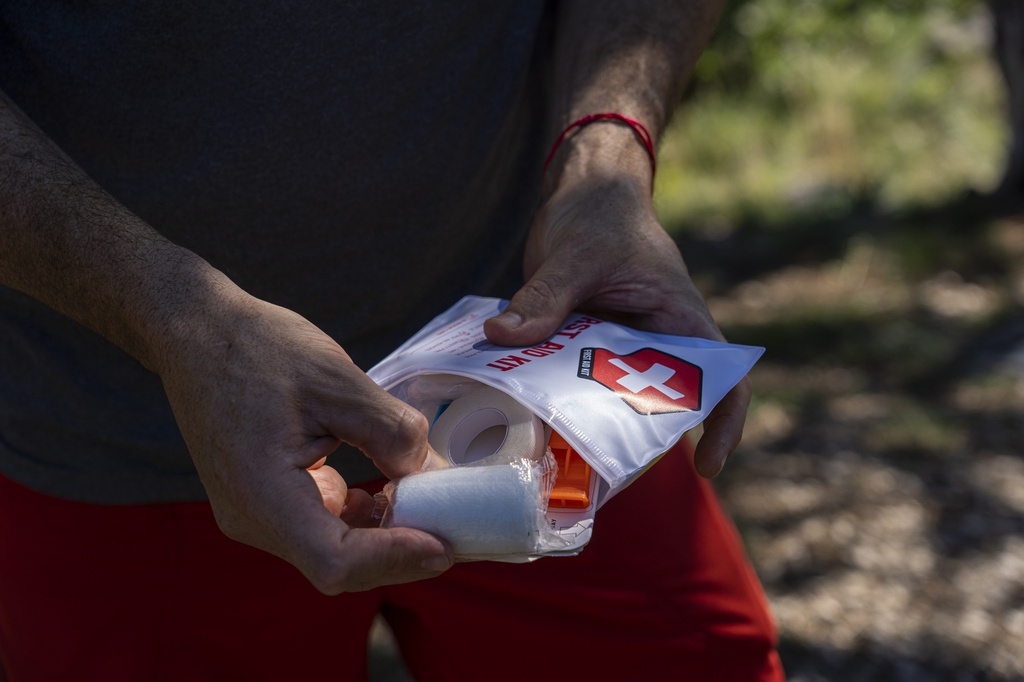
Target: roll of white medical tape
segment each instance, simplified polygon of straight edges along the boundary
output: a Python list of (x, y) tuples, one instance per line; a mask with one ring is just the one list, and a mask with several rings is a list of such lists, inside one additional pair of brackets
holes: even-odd
[(390, 500), (393, 526), (416, 528), (440, 536), (450, 543), (456, 557), (526, 556), (535, 551), (543, 521), (541, 509), (541, 476), (524, 476), (521, 468), (505, 465), (492, 466), (454, 467), (411, 475), (398, 480)]
[(428, 440), (433, 449), (456, 466), (505, 464), (520, 459), (540, 460), (545, 452), (545, 432), (543, 422), (527, 408), (502, 391), (481, 384), (470, 389), (451, 403), (440, 415), (431, 428)]

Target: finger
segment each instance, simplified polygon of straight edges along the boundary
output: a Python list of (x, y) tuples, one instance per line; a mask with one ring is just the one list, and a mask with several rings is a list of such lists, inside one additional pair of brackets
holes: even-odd
[(744, 422), (751, 395), (751, 387), (748, 379), (744, 379), (728, 393), (705, 420), (703, 424), (704, 432), (695, 449), (694, 462), (698, 473), (707, 478), (713, 478), (721, 472), (728, 458), (738, 445), (742, 436)]
[(506, 309), (500, 314), (486, 321), (484, 327), (485, 334), (490, 342), (505, 346), (524, 346), (540, 343), (555, 333), (569, 314), (589, 296), (590, 283), (588, 279), (555, 266), (552, 259), (548, 259), (526, 284), (514, 295)]
[(450, 568), (454, 561), (449, 549), (440, 539), (422, 531), (406, 528), (351, 528), (345, 534), (334, 556), (338, 561), (327, 563), (327, 569), (307, 574), (313, 584), (324, 593), (331, 594), (366, 590), (385, 585), (398, 584), (435, 577)]
[(446, 459), (435, 451), (428, 443), (427, 448), (427, 454), (420, 468), (420, 472), (448, 468), (452, 465)]
[(346, 392), (335, 409), (325, 410), (320, 417), (325, 428), (359, 449), (388, 477), (393, 478), (440, 466), (427, 447), (428, 425), (426, 419), (419, 411), (389, 394), (360, 372), (346, 387)]
[(325, 459), (321, 459), (314, 467), (310, 467), (308, 471), (315, 483), (322, 497), (324, 506), (335, 516), (340, 516), (347, 503), (348, 491), (346, 482), (337, 470), (324, 464)]
[(449, 547), (438, 538), (422, 531), (408, 528), (370, 529), (353, 529), (346, 537), (343, 548), (351, 556), (357, 556), (365, 559), (353, 567), (349, 574), (350, 582), (361, 590), (387, 584), (397, 584), (436, 577), (454, 565), (454, 558)]
[(374, 519), (373, 514), (376, 507), (375, 498), (365, 491), (358, 489), (351, 489), (347, 498), (345, 506), (341, 513), (341, 518), (344, 522), (353, 527), (367, 528), (378, 527), (380, 523), (379, 519)]
[[(381, 585), (402, 583), (432, 577), (446, 570), (452, 563), (451, 551), (442, 540), (427, 533), (411, 529), (353, 528), (326, 508), (311, 476), (299, 469), (293, 477), (279, 483), (272, 498), (266, 498), (260, 508), (264, 512), (255, 517), (236, 519), (239, 533), (229, 533), (233, 537), (276, 554), (298, 568), (317, 589), (328, 594), (362, 590)], [(360, 495), (353, 495), (356, 504), (362, 504)]]

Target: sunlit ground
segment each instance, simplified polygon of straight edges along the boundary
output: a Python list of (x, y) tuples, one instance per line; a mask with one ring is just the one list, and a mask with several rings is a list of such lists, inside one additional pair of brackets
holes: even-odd
[[(1005, 680), (1024, 679), (1024, 316), (1013, 312), (1024, 296), (1024, 219), (1004, 218), (963, 225), (1004, 264), (995, 270), (956, 270), (947, 262), (910, 276), (887, 239), (904, 228), (900, 221), (873, 223), (851, 238), (843, 255), (814, 264), (787, 265), (727, 288), (710, 301), (728, 336), (768, 346), (768, 354), (752, 375), (757, 391), (743, 445), (718, 485), (726, 504), (739, 524), (772, 603), (783, 640), (783, 655), (795, 680)], [(940, 211), (911, 219), (926, 223), (945, 220)], [(959, 262), (962, 252), (947, 256)]]

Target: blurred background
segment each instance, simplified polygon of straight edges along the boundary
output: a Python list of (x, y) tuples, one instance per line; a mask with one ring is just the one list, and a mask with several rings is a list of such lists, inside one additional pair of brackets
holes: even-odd
[[(1024, 165), (1012, 164), (1011, 95), (1024, 98), (1024, 38), (1024, 0), (741, 0), (731, 3), (661, 150), (655, 198), (664, 224), (675, 238), (728, 339), (768, 348), (752, 375), (755, 391), (743, 443), (716, 484), (765, 586), (778, 624), (783, 660), (792, 681), (1024, 681), (1024, 181)], [(384, 626), (380, 624), (370, 650), (376, 680), (407, 680)], [(996, 11), (1004, 66), (1016, 86), (1009, 90), (996, 58)]]

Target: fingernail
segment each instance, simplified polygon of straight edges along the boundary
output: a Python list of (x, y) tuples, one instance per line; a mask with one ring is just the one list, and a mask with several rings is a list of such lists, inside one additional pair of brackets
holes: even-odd
[(721, 473), (725, 466), (728, 456), (726, 455), (720, 457), (714, 461), (714, 473), (712, 478), (717, 477)]
[(432, 447), (428, 445), (427, 453), (419, 470), (422, 472), (440, 469), (448, 468), (449, 462), (443, 457), (435, 451)]
[(506, 311), (497, 316), (497, 318), (502, 324), (511, 329), (519, 327), (523, 322), (523, 317), (518, 313), (510, 311)]
[(441, 572), (447, 570), (452, 565), (447, 555), (437, 555), (425, 559), (421, 564), (421, 568), (428, 571), (435, 572)]

